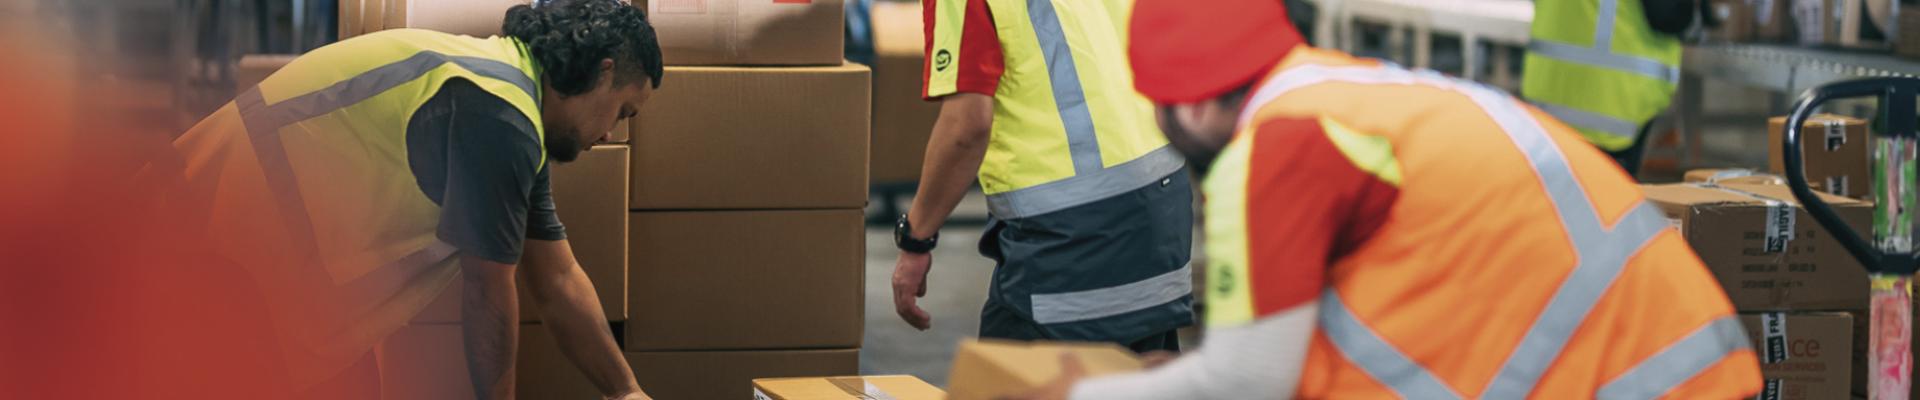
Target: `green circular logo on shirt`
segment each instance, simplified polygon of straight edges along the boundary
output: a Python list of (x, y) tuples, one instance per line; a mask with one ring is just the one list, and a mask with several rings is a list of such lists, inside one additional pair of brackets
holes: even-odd
[(934, 57), (934, 64), (936, 68), (936, 71), (944, 71), (951, 63), (951, 52), (945, 49), (940, 49)]

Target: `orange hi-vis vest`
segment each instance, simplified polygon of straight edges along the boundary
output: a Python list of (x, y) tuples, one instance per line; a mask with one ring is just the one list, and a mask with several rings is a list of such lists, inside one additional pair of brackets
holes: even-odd
[[(1318, 298), (1319, 319), (1296, 396), (1303, 398), (1643, 399), (1648, 398), (1727, 399), (1754, 395), (1762, 384), (1756, 358), (1724, 291), (1659, 211), (1645, 201), (1635, 182), (1567, 125), (1497, 90), (1426, 71), (1411, 71), (1303, 45), (1291, 52), (1249, 96), (1235, 146), (1260, 133), (1249, 128), (1277, 118), (1318, 120), (1348, 160), (1399, 190), (1385, 219), (1363, 244), (1328, 260), (1324, 289)], [(1229, 293), (1210, 299), (1210, 325), (1252, 320), (1258, 293)]]

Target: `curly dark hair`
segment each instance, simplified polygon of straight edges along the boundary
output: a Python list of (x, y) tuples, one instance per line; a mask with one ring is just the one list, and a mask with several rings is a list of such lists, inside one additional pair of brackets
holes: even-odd
[(546, 0), (530, 5), (516, 5), (507, 10), (502, 28), (503, 33), (526, 44), (533, 57), (544, 70), (545, 81), (562, 95), (576, 95), (588, 91), (599, 78), (599, 62), (604, 59), (615, 60), (615, 85), (624, 84), (642, 75), (657, 89), (663, 72), (662, 56), (655, 32), (644, 11), (622, 0)]

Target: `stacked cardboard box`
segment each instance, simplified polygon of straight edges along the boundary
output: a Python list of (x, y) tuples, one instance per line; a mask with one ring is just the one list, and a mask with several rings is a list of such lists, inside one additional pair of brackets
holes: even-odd
[(881, 399), (906, 400), (939, 400), (947, 398), (945, 392), (912, 376), (904, 375), (875, 376), (812, 377), (808, 378), (769, 378), (753, 380), (754, 400), (858, 400)]
[(939, 103), (922, 101), (922, 83), (925, 49), (922, 8), (915, 2), (875, 2), (871, 11), (874, 51), (872, 182), (876, 184), (910, 183), (919, 181), (925, 152), (932, 128), (939, 115)]
[(650, 394), (657, 399), (751, 398), (756, 378), (854, 375), (862, 336), (864, 237), (862, 209), (867, 199), (871, 75), (867, 67), (842, 61), (843, 3), (837, 0), (802, 2), (654, 1), (646, 5), (661, 38), (667, 64), (664, 80), (631, 124), (634, 153), (631, 163), (630, 248), (633, 264), (624, 348)]
[[(1816, 190), (1847, 197), (1862, 198), (1869, 196), (1870, 147), (1871, 137), (1865, 120), (1832, 114), (1817, 114), (1808, 118), (1802, 126), (1801, 149), (1804, 170), (1809, 186)], [(1783, 144), (1786, 116), (1769, 118), (1769, 173), (1786, 176)]]
[[(1678, 224), (1682, 236), (1716, 277), (1736, 309), (1741, 312), (1763, 362), (1763, 375), (1768, 381), (1767, 398), (1798, 399), (1844, 398), (1864, 388), (1862, 376), (1852, 372), (1864, 370), (1864, 336), (1856, 334), (1856, 317), (1868, 307), (1866, 271), (1801, 208), (1786, 186), (1772, 183), (1730, 183), (1724, 179), (1718, 183), (1692, 183), (1642, 186), (1648, 198)], [(1864, 234), (1870, 222), (1871, 205), (1837, 195), (1819, 194), (1858, 233)]]

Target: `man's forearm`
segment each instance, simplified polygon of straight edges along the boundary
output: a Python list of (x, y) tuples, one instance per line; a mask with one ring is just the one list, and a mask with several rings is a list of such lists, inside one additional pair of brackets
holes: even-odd
[(923, 238), (930, 237), (937, 232), (972, 185), (986, 152), (991, 124), (991, 98), (976, 94), (955, 94), (943, 101), (942, 111), (930, 136), (918, 190), (909, 211), (909, 219), (913, 227), (913, 236)]
[(514, 389), (512, 376), (517, 346), (517, 295), (514, 285), (512, 267), (481, 266), (464, 268), (463, 273), (462, 319), (464, 342), (468, 363), (468, 369), (476, 397), (483, 400), (513, 398)]
[(1080, 382), (1073, 390), (1071, 400), (1187, 399), (1202, 400), (1222, 399), (1291, 398), (1298, 384), (1317, 316), (1317, 308), (1312, 302), (1243, 325), (1211, 331), (1200, 348), (1156, 369), (1136, 373), (1102, 376)]
[(580, 368), (604, 396), (621, 395), (639, 390), (630, 367), (621, 356), (590, 280), (578, 266), (570, 266), (567, 273), (537, 282), (529, 282), (531, 292), (537, 300), (545, 321), (563, 353)]

